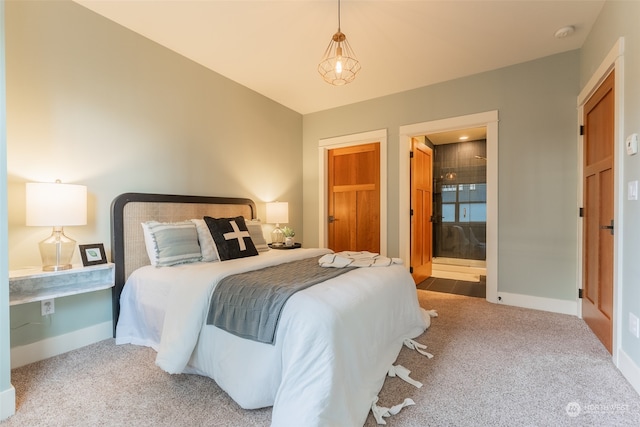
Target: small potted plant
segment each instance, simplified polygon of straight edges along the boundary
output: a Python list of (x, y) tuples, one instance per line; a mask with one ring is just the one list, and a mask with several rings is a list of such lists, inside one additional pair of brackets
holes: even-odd
[(285, 246), (289, 247), (294, 246), (294, 241), (295, 231), (291, 228), (287, 226), (286, 226), (282, 228), (285, 238)]

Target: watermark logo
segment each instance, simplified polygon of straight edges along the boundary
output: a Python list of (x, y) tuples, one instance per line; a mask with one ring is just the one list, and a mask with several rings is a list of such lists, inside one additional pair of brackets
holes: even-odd
[(577, 417), (580, 413), (581, 411), (581, 407), (579, 403), (577, 402), (571, 402), (569, 403), (568, 403), (565, 409), (568, 416), (573, 418)]
[(629, 405), (627, 404), (614, 403), (608, 404), (591, 404), (581, 405), (577, 402), (569, 402), (565, 408), (565, 410), (568, 416), (573, 418), (577, 417), (581, 414), (610, 414), (629, 411)]

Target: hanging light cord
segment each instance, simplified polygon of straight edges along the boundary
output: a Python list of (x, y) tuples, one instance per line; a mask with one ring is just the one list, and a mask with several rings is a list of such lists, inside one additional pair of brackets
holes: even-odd
[(340, 0), (338, 0), (338, 32), (341, 32), (341, 13), (340, 8), (341, 10), (340, 4)]

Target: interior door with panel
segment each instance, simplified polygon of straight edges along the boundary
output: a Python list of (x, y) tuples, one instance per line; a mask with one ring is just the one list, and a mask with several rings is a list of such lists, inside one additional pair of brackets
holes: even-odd
[(328, 151), (328, 247), (336, 252), (343, 251), (368, 251), (376, 253), (380, 253), (380, 143), (373, 143), (333, 149)]
[(582, 315), (585, 321), (611, 354), (612, 350), (613, 322), (613, 297), (614, 197), (614, 87), (615, 77), (613, 71), (585, 104), (584, 109), (583, 192), (584, 213), (583, 230), (583, 286)]
[(411, 185), (411, 269), (416, 285), (432, 275), (432, 263), (433, 247), (432, 238), (433, 228), (432, 224), (433, 188), (432, 159), (433, 161), (432, 149), (416, 138), (412, 138), (412, 155), (410, 163)]

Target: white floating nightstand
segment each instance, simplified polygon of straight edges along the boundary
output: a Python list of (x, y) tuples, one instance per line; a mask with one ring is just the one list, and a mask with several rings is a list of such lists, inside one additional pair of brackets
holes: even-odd
[(13, 270), (9, 272), (10, 306), (51, 299), (112, 288), (114, 284), (114, 263), (107, 263), (85, 267), (75, 265), (72, 269), (48, 272), (44, 272), (38, 267)]

